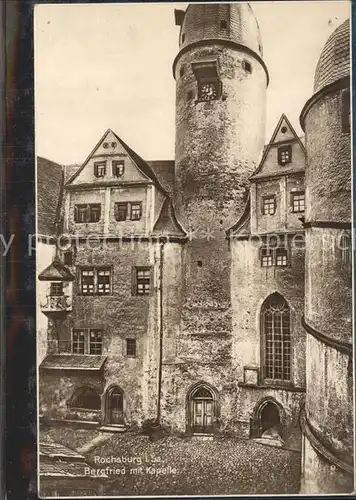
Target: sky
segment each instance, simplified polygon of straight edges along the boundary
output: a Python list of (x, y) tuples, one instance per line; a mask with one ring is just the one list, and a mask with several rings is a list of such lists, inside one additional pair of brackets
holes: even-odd
[[(174, 8), (185, 9), (188, 3), (116, 4), (49, 4), (35, 6), (35, 108), (36, 154), (62, 164), (82, 163), (106, 130), (111, 128), (140, 155), (147, 160), (174, 159), (175, 121), (175, 83), (172, 72), (172, 62), (178, 50), (179, 27), (174, 23)], [(299, 124), (299, 116), (304, 103), (312, 94), (315, 68), (321, 51), (327, 39), (337, 26), (349, 17), (350, 4), (347, 0), (306, 2), (273, 1), (253, 2), (252, 7), (259, 23), (264, 51), (264, 58), (270, 74), (270, 83), (267, 92), (266, 143), (271, 136), (281, 114), (287, 115), (298, 134), (302, 134)]]

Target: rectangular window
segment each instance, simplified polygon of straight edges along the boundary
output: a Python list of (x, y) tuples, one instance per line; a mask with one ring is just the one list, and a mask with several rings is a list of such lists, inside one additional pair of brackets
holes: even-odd
[(103, 270), (98, 270), (97, 273), (98, 294), (110, 294), (110, 289), (111, 273), (110, 269), (101, 269)]
[(290, 163), (292, 160), (292, 146), (288, 145), (289, 146), (283, 146), (278, 148), (278, 162), (280, 165), (284, 165)]
[(114, 161), (112, 162), (112, 166), (113, 176), (117, 177), (121, 177), (124, 173), (125, 168), (124, 161), (125, 160), (120, 160), (118, 161)]
[(82, 294), (87, 295), (91, 295), (95, 294), (102, 295), (106, 295), (111, 294), (111, 268), (99, 267), (101, 268), (89, 268), (80, 270), (80, 289)]
[(343, 92), (342, 97), (342, 132), (345, 133), (350, 133), (351, 127), (351, 113), (350, 98), (350, 94), (349, 90)]
[(131, 220), (140, 220), (141, 218), (141, 203), (131, 203)]
[(100, 355), (102, 354), (102, 331), (100, 330), (90, 330), (89, 335), (89, 354)]
[(106, 173), (106, 162), (97, 162), (95, 163), (94, 164), (94, 173), (95, 177), (104, 177)]
[(142, 215), (142, 202), (120, 202), (115, 204), (115, 219), (118, 221), (124, 221), (129, 220), (136, 221), (141, 219)]
[(126, 203), (116, 203), (115, 206), (115, 219), (118, 221), (125, 221), (128, 217), (128, 204)]
[(272, 249), (268, 248), (262, 248), (261, 251), (261, 266), (264, 267), (269, 267), (273, 265), (273, 260)]
[(136, 355), (136, 339), (126, 339), (126, 355), (128, 356), (135, 357)]
[(284, 248), (276, 248), (275, 251), (276, 266), (278, 267), (282, 267), (287, 266), (288, 260), (288, 253), (286, 249)]
[(263, 215), (274, 215), (276, 210), (276, 200), (275, 196), (264, 196), (262, 200), (262, 211)]
[(99, 204), (93, 204), (89, 205), (89, 222), (97, 222), (100, 220), (101, 212), (101, 205)]
[(300, 213), (305, 211), (305, 193), (303, 192), (294, 192), (296, 193), (291, 193), (291, 197), (292, 209), (293, 213)]
[(287, 248), (283, 247), (261, 247), (260, 253), (261, 267), (270, 267), (275, 266), (280, 267), (284, 267), (288, 265), (288, 252)]
[(137, 268), (133, 268), (132, 281), (132, 295), (149, 295), (151, 288), (151, 276), (152, 272), (150, 267), (139, 267)]
[(82, 294), (93, 294), (94, 292), (94, 269), (91, 269), (87, 270), (82, 270), (81, 273), (81, 290)]
[(101, 204), (88, 204), (86, 205), (76, 205), (75, 208), (74, 220), (79, 223), (98, 222), (101, 216)]
[(102, 355), (102, 338), (103, 334), (102, 330), (92, 329), (73, 329), (72, 336), (72, 353), (79, 354)]
[(65, 253), (64, 251), (63, 257), (64, 261), (64, 265), (72, 266), (72, 251), (66, 251)]
[(50, 295), (53, 296), (62, 296), (63, 294), (63, 283), (59, 282), (52, 282), (50, 286)]
[(75, 208), (75, 222), (84, 223), (87, 221), (87, 205), (76, 205)]
[(85, 350), (85, 334), (84, 330), (73, 330), (72, 343), (72, 352), (76, 354), (84, 354)]

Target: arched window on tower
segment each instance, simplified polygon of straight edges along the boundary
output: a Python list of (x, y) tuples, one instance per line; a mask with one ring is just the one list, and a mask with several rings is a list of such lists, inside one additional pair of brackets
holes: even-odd
[(261, 310), (261, 337), (263, 344), (263, 362), (262, 371), (264, 379), (286, 381), (290, 381), (291, 375), (291, 344), (290, 321), (290, 309), (285, 299), (279, 293), (274, 293), (267, 298), (264, 303)]
[(101, 406), (101, 401), (100, 397), (94, 389), (90, 387), (79, 387), (74, 393), (70, 401), (70, 407), (72, 408), (81, 409), (100, 410)]
[(346, 234), (345, 234), (340, 237), (339, 244), (339, 248), (340, 250), (342, 263), (346, 265), (350, 265), (351, 263), (351, 238)]

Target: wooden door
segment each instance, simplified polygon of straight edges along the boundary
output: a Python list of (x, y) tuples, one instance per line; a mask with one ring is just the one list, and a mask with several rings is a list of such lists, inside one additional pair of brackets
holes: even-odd
[(211, 434), (213, 430), (213, 399), (204, 399), (198, 398), (193, 400), (193, 433)]
[(109, 396), (109, 420), (111, 424), (121, 425), (124, 424), (123, 411), (123, 399), (121, 391), (117, 389), (114, 389)]

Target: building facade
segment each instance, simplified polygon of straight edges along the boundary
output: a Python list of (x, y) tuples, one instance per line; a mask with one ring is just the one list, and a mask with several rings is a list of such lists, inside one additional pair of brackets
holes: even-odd
[[(316, 470), (326, 470), (323, 460), (308, 436), (309, 428), (328, 435), (339, 452), (349, 454), (352, 447), (351, 379), (348, 373), (351, 339), (351, 255), (341, 251), (344, 266), (341, 273), (336, 250), (319, 256), (321, 235), (333, 240), (342, 233), (343, 243), (350, 243), (350, 133), (336, 136), (339, 116), (349, 100), (345, 39), (349, 29), (346, 24), (334, 42), (343, 58), (342, 86), (329, 81), (325, 71), (334, 76), (334, 58), (318, 65), (315, 94), (301, 113), (305, 137), (298, 137), (286, 115), (282, 115), (268, 144), (264, 146), (266, 95), (269, 80), (257, 21), (248, 3), (234, 4), (191, 4), (186, 11), (175, 11), (175, 23), (180, 27), (179, 50), (172, 65), (176, 86), (176, 142), (175, 161), (146, 162), (109, 128), (81, 166), (63, 177), (56, 199), (52, 237), (46, 241), (47, 263), (38, 248), (38, 309), (41, 319), (38, 335), (42, 348), (39, 360), (39, 413), (48, 422), (62, 421), (119, 432), (155, 423), (184, 436), (234, 435), (238, 437), (269, 440), (281, 446), (303, 446), (304, 477), (309, 481), (306, 492), (325, 491), (322, 481), (311, 481)], [(319, 371), (320, 394), (324, 394), (330, 379), (325, 367), (346, 379), (334, 385), (325, 401), (313, 398), (311, 388)], [(321, 338), (310, 333), (315, 329), (331, 340), (326, 348)], [(352, 483), (341, 480), (335, 488), (350, 490)], [(38, 187), (39, 195), (46, 193), (47, 177)], [(331, 153), (328, 143), (331, 134), (336, 145)], [(335, 183), (335, 161), (338, 165), (339, 180)], [(328, 417), (336, 404), (340, 411)], [(337, 282), (337, 290), (325, 286)]]

